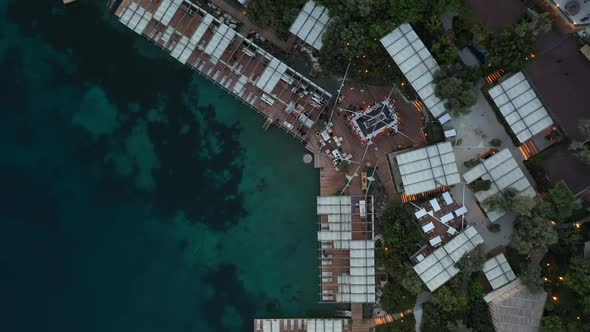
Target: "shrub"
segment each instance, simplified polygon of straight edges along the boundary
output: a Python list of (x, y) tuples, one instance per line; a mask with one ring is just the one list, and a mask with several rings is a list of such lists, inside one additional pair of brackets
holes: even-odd
[(464, 165), (468, 168), (472, 168), (476, 166), (481, 162), (479, 158), (474, 158), (469, 160), (468, 160), (464, 162)]
[(494, 223), (487, 226), (488, 230), (493, 233), (497, 233), (500, 232), (501, 228), (500, 224)]
[(500, 147), (502, 145), (502, 141), (499, 139), (495, 138), (493, 139), (488, 143), (492, 146), (495, 147)]
[(491, 182), (490, 180), (478, 179), (471, 183), (471, 187), (476, 191), (485, 191), (490, 189), (491, 187)]

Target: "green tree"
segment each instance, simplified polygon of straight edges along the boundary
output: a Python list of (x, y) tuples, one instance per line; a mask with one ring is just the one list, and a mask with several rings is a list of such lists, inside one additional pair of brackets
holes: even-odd
[(470, 328), (465, 325), (462, 320), (458, 320), (454, 322), (448, 322), (446, 327), (449, 332), (473, 332), (473, 329)]
[(404, 289), (392, 282), (387, 282), (384, 287), (381, 302), (383, 309), (388, 312), (401, 312), (413, 307), (415, 303), (416, 296), (410, 293)]
[(580, 301), (583, 307), (585, 314), (590, 315), (590, 259), (579, 256), (575, 256), (570, 261), (569, 272), (566, 274), (564, 284), (578, 294), (580, 297)]
[(537, 264), (529, 263), (525, 263), (521, 265), (521, 272), (519, 276), (522, 283), (529, 287), (530, 290), (534, 292), (539, 292), (543, 290), (543, 286), (544, 282), (541, 276), (541, 267)]
[(436, 290), (433, 294), (432, 302), (443, 312), (449, 314), (461, 312), (465, 311), (468, 307), (468, 303), (467, 298), (465, 295), (451, 291), (446, 285)]
[(582, 207), (574, 195), (571, 192), (564, 184), (558, 184), (550, 190), (550, 194), (548, 199), (553, 205), (554, 210), (553, 215), (557, 220), (562, 222), (567, 220), (577, 211)]
[(401, 276), (399, 282), (402, 287), (411, 294), (416, 295), (422, 292), (423, 288), (423, 284), (422, 280), (418, 276), (418, 275), (409, 264), (403, 264), (403, 268), (400, 274)]
[(443, 65), (453, 63), (458, 57), (458, 51), (450, 40), (446, 35), (443, 35), (434, 42), (431, 48), (432, 54), (439, 63)]
[(466, 254), (456, 263), (456, 267), (461, 271), (461, 288), (463, 292), (466, 292), (470, 278), (473, 273), (481, 271), (486, 260), (485, 250), (481, 244), (476, 246), (472, 251)]
[(306, 2), (306, 0), (275, 1), (273, 0), (252, 0), (248, 6), (248, 15), (253, 22), (263, 27), (269, 27), (273, 29), (278, 33), (279, 37), (284, 37), (287, 35), (289, 27), (294, 21), (303, 6)]
[(436, 82), (435, 92), (438, 97), (447, 101), (446, 108), (452, 113), (457, 116), (469, 113), (471, 108), (477, 101), (477, 89), (475, 84), (480, 77), (475, 78), (473, 74), (475, 71), (465, 66), (450, 66), (448, 67), (442, 67), (435, 75), (435, 84)]
[(491, 184), (492, 182), (490, 180), (478, 179), (471, 183), (471, 187), (476, 191), (485, 191), (490, 189), (491, 188)]
[(542, 216), (535, 214), (529, 217), (525, 216), (519, 216), (514, 227), (511, 244), (520, 254), (529, 256), (533, 251), (538, 250), (546, 251), (548, 247), (558, 242), (558, 237), (556, 232), (549, 220)]
[(541, 33), (550, 31), (552, 27), (552, 22), (548, 12), (540, 14), (536, 12), (531, 10), (527, 10), (519, 22), (514, 29), (519, 36), (524, 36), (530, 33), (535, 36), (539, 35)]
[(557, 316), (545, 316), (542, 321), (542, 325), (540, 331), (541, 332), (565, 332), (567, 331), (561, 320), (561, 318)]
[(509, 188), (501, 193), (499, 193), (485, 200), (484, 203), (488, 208), (492, 210), (505, 211), (510, 211), (515, 213), (518, 215), (531, 216), (533, 209), (536, 205), (536, 203), (534, 199), (527, 196), (520, 195), (514, 188)]
[(578, 127), (583, 136), (587, 139), (589, 139), (590, 137), (590, 120), (588, 119), (583, 119), (578, 121)]

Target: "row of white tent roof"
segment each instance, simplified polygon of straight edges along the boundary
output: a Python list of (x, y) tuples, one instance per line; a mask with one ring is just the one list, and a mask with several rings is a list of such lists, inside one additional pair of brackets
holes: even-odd
[(307, 319), (296, 318), (292, 319), (256, 319), (254, 322), (254, 332), (283, 332), (294, 331), (317, 332), (345, 332), (349, 331), (350, 323), (349, 319)]
[(330, 20), (328, 9), (322, 6), (317, 4), (312, 0), (309, 0), (304, 6), (290, 28), (289, 31), (314, 48), (318, 50), (323, 46), (322, 39), (323, 35)]
[(520, 143), (523, 143), (553, 124), (553, 122), (539, 98), (522, 72), (518, 72), (492, 88), (488, 92), (494, 102)]
[(385, 36), (380, 41), (407, 79), (434, 117), (439, 118), (446, 112), (445, 101), (436, 96), (435, 91), (434, 75), (439, 68), (437, 62), (409, 24), (406, 23), (401, 25)]
[[(373, 239), (363, 240), (352, 240), (352, 225), (354, 201), (358, 201), (359, 218), (361, 201), (366, 206), (366, 201), (372, 201), (372, 195), (355, 200), (350, 196), (317, 196), (317, 215), (327, 215), (328, 227), (318, 231), (318, 240), (323, 245), (328, 243), (336, 249), (348, 250), (349, 256), (348, 261), (344, 263), (341, 259), (338, 264), (348, 264), (349, 274), (329, 277), (336, 277), (338, 289), (335, 293), (327, 293), (326, 303), (334, 300), (330, 297), (335, 296), (335, 302), (344, 303), (375, 303), (375, 243)], [(328, 268), (332, 265), (330, 259), (322, 257), (322, 264)], [(363, 218), (370, 218), (366, 222), (373, 223), (373, 216), (370, 212)]]
[(435, 251), (413, 267), (413, 268), (429, 289), (430, 291), (434, 291), (444, 284), (461, 271), (454, 266), (465, 254), (470, 252), (478, 245), (483, 243), (483, 239), (474, 227), (470, 226), (443, 246)]
[[(143, 34), (150, 20), (154, 19), (167, 27), (164, 33), (147, 37), (157, 40), (161, 39), (166, 42), (171, 39), (174, 33), (179, 33), (173, 27), (167, 26), (182, 4), (185, 3), (201, 13), (204, 18), (191, 36), (182, 35), (176, 44), (168, 46), (171, 55), (185, 65), (208, 30), (214, 33), (205, 46), (203, 52), (208, 55), (210, 63), (217, 63), (234, 39), (238, 37), (244, 40), (249, 46), (244, 52), (251, 52), (253, 56), (258, 53), (267, 60), (268, 64), (260, 76), (255, 79), (250, 79), (242, 74), (234, 86), (232, 92), (239, 96), (244, 92), (246, 83), (250, 82), (263, 91), (262, 99), (274, 104), (273, 91), (281, 79), (287, 82), (294, 82), (290, 75), (294, 73), (304, 81), (306, 85), (315, 90), (314, 96), (319, 100), (331, 98), (331, 94), (299, 74), (294, 70), (249, 40), (199, 7), (192, 3), (184, 0), (163, 0), (153, 14), (143, 7), (139, 6), (136, 0), (132, 0), (129, 5), (119, 14), (121, 22), (139, 34)], [(308, 128), (313, 125), (313, 121), (302, 113), (298, 119)], [(238, 75), (242, 67), (233, 68)], [(199, 71), (204, 64), (198, 67), (194, 65)], [(215, 24), (216, 28), (211, 28), (211, 24)]]

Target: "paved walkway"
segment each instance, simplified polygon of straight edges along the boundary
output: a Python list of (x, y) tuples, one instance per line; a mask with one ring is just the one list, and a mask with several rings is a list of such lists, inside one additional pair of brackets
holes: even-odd
[[(469, 169), (462, 164), (490, 148), (489, 141), (495, 138), (500, 139), (502, 143), (498, 150), (508, 148), (530, 182), (535, 186), (532, 178), (523, 163), (524, 159), (519, 149), (513, 143), (503, 126), (499, 123), (493, 110), (480, 90), (477, 103), (473, 106), (470, 114), (459, 117), (454, 117), (449, 126), (457, 130), (457, 139), (462, 139), (462, 144), (455, 147), (455, 154), (459, 171), (461, 175)], [(497, 233), (490, 232), (486, 227), (491, 223), (483, 214), (479, 207), (472, 191), (465, 184), (457, 184), (452, 191), (456, 198), (463, 201), (468, 211), (465, 218), (475, 226), (484, 239), (486, 248), (490, 250), (498, 246), (507, 246), (510, 242), (515, 216), (509, 213), (494, 223), (501, 224), (501, 231)]]
[(239, 20), (242, 24), (240, 31), (245, 34), (251, 33), (253, 30), (261, 35), (266, 39), (282, 50), (288, 52), (291, 48), (295, 40), (294, 35), (287, 41), (282, 40), (276, 36), (271, 28), (262, 28), (257, 25), (250, 20), (241, 10), (229, 4), (223, 0), (208, 0), (212, 3), (219, 7), (223, 11), (234, 17), (235, 19)]

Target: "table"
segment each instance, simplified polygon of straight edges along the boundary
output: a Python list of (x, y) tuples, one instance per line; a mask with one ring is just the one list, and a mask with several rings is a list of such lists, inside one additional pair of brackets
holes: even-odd
[(430, 232), (431, 231), (435, 228), (434, 224), (431, 222), (423, 226), (422, 227), (423, 231), (426, 233)]
[(436, 236), (435, 238), (429, 240), (429, 241), (432, 246), (436, 246), (440, 244), (442, 241), (441, 237), (440, 236)]

